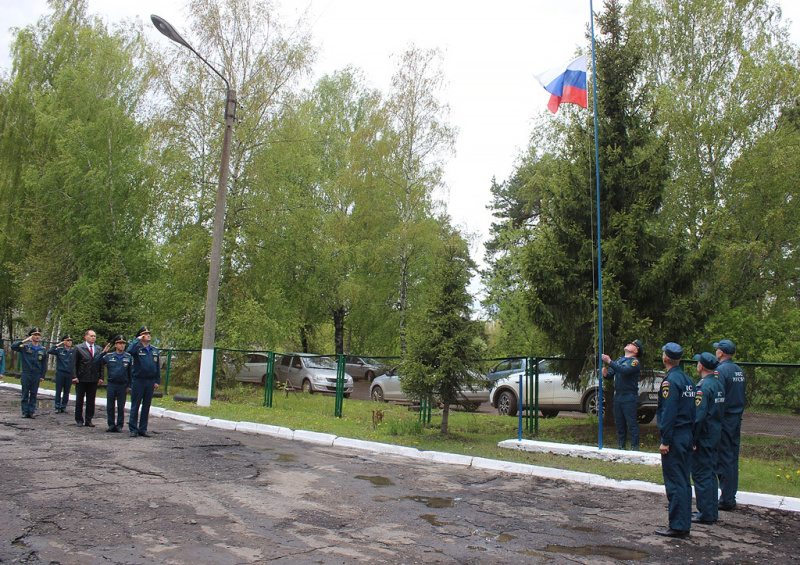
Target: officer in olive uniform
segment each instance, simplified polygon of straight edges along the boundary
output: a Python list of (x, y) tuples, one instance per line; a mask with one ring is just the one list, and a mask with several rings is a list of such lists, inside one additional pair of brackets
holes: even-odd
[(128, 392), (130, 391), (132, 374), (132, 356), (124, 350), (127, 342), (122, 334), (113, 337), (115, 352), (109, 352), (110, 344), (106, 344), (101, 355), (96, 358), (95, 362), (100, 365), (101, 375), (102, 377), (102, 367), (106, 366), (107, 378), (107, 421), (108, 427), (106, 431), (116, 433), (121, 432), (124, 425), (124, 409)]
[(44, 380), (47, 369), (47, 355), (44, 346), (40, 344), (41, 340), (41, 328), (33, 327), (28, 333), (28, 337), (12, 344), (11, 349), (17, 351), (20, 355), (22, 366), (21, 383), (22, 395), (21, 408), (23, 418), (33, 418), (36, 407), (39, 383)]
[(160, 385), (160, 368), (158, 356), (158, 349), (150, 345), (151, 337), (150, 330), (146, 325), (138, 330), (134, 340), (127, 351), (132, 357), (131, 406), (129, 421), (130, 437), (151, 437), (147, 430), (149, 412), (154, 390)]
[(741, 428), (741, 424), (745, 401), (746, 377), (744, 371), (732, 361), (732, 357), (735, 352), (735, 344), (726, 338), (714, 344), (719, 364), (716, 371), (725, 391), (725, 406), (721, 433), (717, 471), (721, 493), (718, 506), (720, 510), (734, 510), (736, 506), (736, 496), (738, 489), (738, 474)]
[(669, 528), (656, 530), (657, 534), (669, 537), (684, 538), (690, 536), (692, 496), (690, 476), (693, 445), (693, 426), (695, 418), (695, 384), (679, 367), (682, 351), (681, 345), (670, 341), (662, 347), (662, 357), (667, 373), (661, 384), (657, 412), (658, 426), (661, 438), (662, 471), (668, 500)]
[(612, 361), (608, 355), (602, 355), (602, 361), (609, 365), (602, 370), (604, 378), (614, 378), (614, 400), (613, 407), (618, 436), (618, 449), (625, 449), (628, 432), (630, 432), (631, 440), (630, 444), (632, 450), (639, 450), (639, 427), (637, 417), (639, 392), (638, 385), (640, 373), (641, 342), (637, 339), (625, 346), (624, 351), (625, 355), (616, 361)]
[(54, 404), (56, 413), (64, 413), (68, 403), (72, 382), (72, 370), (71, 372), (73, 350), (72, 349), (73, 339), (71, 334), (65, 334), (62, 338), (60, 342), (48, 350), (46, 354), (55, 356), (56, 360), (56, 368), (55, 395)]
[(725, 403), (725, 393), (722, 385), (714, 372), (718, 364), (716, 357), (710, 353), (704, 352), (694, 356), (701, 379), (696, 386), (696, 412), (694, 430), (695, 449), (692, 458), (692, 478), (695, 488), (695, 498), (698, 512), (692, 517), (692, 523), (712, 524), (718, 520), (718, 480), (715, 472)]

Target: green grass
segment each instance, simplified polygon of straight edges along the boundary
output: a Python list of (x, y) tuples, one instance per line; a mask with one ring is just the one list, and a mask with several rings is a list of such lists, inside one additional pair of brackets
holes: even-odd
[[(173, 393), (195, 396), (197, 391), (170, 386), (169, 397), (154, 400), (154, 405), (169, 409), (238, 421), (248, 421), (332, 434), (340, 436), (419, 448), (599, 474), (610, 478), (640, 480), (663, 484), (661, 468), (547, 454), (533, 453), (497, 448), (497, 442), (517, 438), (517, 419), (493, 414), (481, 414), (451, 411), (448, 436), (439, 434), (440, 415), (434, 414), (431, 427), (421, 427), (417, 413), (403, 406), (345, 399), (342, 418), (334, 418), (334, 397), (328, 396), (274, 392), (272, 409), (263, 407), (263, 388), (239, 384), (228, 388), (217, 390), (211, 408), (202, 408), (193, 403), (175, 402), (172, 398)], [(743, 436), (741, 451), (739, 489), (743, 491), (800, 497), (800, 440)], [(539, 436), (533, 437), (523, 434), (523, 438), (571, 444), (597, 445), (597, 418), (559, 418), (539, 419)], [(641, 426), (642, 450), (657, 453), (659, 443), (656, 425)], [(615, 431), (607, 428), (605, 434), (606, 442), (615, 441)], [(45, 381), (43, 387), (53, 389), (53, 384)], [(19, 382), (12, 378), (6, 378), (10, 382)]]

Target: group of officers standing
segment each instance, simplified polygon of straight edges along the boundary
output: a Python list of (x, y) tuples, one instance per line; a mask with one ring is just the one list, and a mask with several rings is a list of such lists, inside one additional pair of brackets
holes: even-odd
[[(150, 437), (148, 430), (149, 411), (154, 392), (160, 384), (159, 350), (151, 344), (151, 335), (148, 326), (142, 326), (129, 347), (123, 334), (118, 335), (110, 342), (101, 349), (96, 343), (96, 332), (90, 329), (85, 332), (83, 343), (73, 347), (73, 335), (65, 334), (59, 343), (47, 350), (41, 343), (42, 331), (37, 327), (31, 328), (26, 339), (12, 343), (11, 349), (19, 353), (21, 361), (22, 418), (33, 418), (36, 408), (39, 383), (45, 379), (48, 355), (56, 357), (56, 387), (54, 404), (56, 413), (65, 413), (72, 384), (75, 384), (75, 421), (78, 426), (94, 427), (95, 400), (98, 386), (103, 383), (105, 369), (107, 384), (107, 432), (121, 432), (124, 427), (124, 411), (128, 392), (131, 403), (128, 428), (131, 437)], [(0, 378), (4, 373), (4, 360), (0, 352)]]
[[(662, 361), (666, 369), (666, 374), (660, 386), (657, 413), (663, 476), (668, 500), (669, 526), (655, 533), (669, 537), (684, 538), (689, 536), (692, 523), (713, 524), (718, 520), (719, 510), (735, 511), (738, 486), (738, 471), (742, 417), (745, 403), (746, 374), (732, 359), (736, 347), (731, 340), (723, 339), (713, 345), (716, 349), (715, 354), (704, 352), (693, 356), (700, 379), (697, 385), (679, 366), (684, 351), (678, 343), (670, 342), (662, 346)], [(608, 355), (602, 355), (604, 378), (614, 378), (615, 391), (614, 406), (619, 448), (624, 450), (628, 431), (631, 436), (631, 448), (637, 450), (639, 446), (639, 432), (637, 420), (638, 388), (642, 343), (637, 339), (624, 347), (625, 355), (614, 362)], [(692, 480), (694, 484), (697, 512), (692, 515)]]

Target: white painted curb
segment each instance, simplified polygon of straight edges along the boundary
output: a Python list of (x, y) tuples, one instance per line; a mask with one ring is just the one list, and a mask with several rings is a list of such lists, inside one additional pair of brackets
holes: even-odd
[(592, 446), (563, 444), (549, 442), (526, 440), (505, 440), (498, 443), (498, 447), (534, 452), (552, 453), (562, 455), (592, 459), (598, 459), (615, 462), (661, 466), (661, 455), (645, 452), (605, 448), (601, 450)]
[(210, 427), (228, 430), (236, 430), (237, 423), (233, 421), (222, 419), (214, 419), (209, 420), (205, 426)]
[(293, 437), (296, 440), (326, 446), (333, 446), (333, 443), (337, 436), (332, 434), (300, 430), (295, 430)]

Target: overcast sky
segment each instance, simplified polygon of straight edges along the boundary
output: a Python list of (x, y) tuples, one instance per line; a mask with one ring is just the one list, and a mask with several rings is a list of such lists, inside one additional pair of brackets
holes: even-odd
[[(446, 172), (448, 210), (456, 224), (481, 236), (473, 251), (474, 259), (483, 260), (483, 246), (492, 218), (486, 207), (490, 202), (489, 186), (493, 175), (500, 181), (507, 179), (521, 150), (527, 145), (533, 118), (545, 110), (549, 96), (534, 79), (534, 75), (572, 58), (576, 48), (584, 45), (584, 33), (589, 21), (589, 0), (495, 0), (479, 4), (457, 0), (312, 0), (281, 0), (279, 12), (285, 21), (293, 21), (301, 10), (309, 9), (313, 40), (320, 50), (316, 76), (352, 65), (363, 70), (370, 86), (388, 92), (389, 80), (396, 67), (392, 56), (400, 54), (411, 42), (422, 48), (439, 47), (444, 53), (444, 70), (448, 84), (443, 99), (451, 105), (451, 123), (459, 129), (455, 157), (449, 162)], [(148, 21), (153, 12), (171, 22), (190, 43), (194, 43), (187, 24), (182, 0), (88, 0), (89, 10), (111, 22), (126, 18), (141, 18), (153, 40), (167, 42)], [(31, 24), (48, 10), (46, 0), (0, 0), (4, 28), (0, 32), (0, 68), (9, 69), (9, 27)], [(784, 19), (793, 19), (792, 32), (795, 42), (800, 44), (800, 0), (782, 0)], [(601, 9), (602, 0), (595, 0), (595, 10)]]

